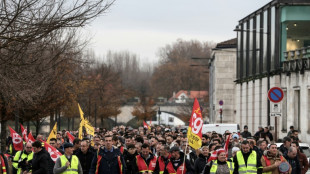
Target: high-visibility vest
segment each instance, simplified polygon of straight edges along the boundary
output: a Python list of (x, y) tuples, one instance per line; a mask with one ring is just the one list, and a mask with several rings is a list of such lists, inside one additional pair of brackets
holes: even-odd
[(35, 153), (31, 152), (30, 154), (25, 154), (24, 151), (18, 151), (15, 155), (14, 159), (13, 160), (12, 165), (16, 170), (17, 168), (17, 174), (21, 174), (22, 170), (21, 168), (18, 168), (18, 164), (19, 162), (24, 160), (26, 157), (28, 162), (29, 161), (33, 159), (33, 154)]
[(238, 171), (239, 173), (240, 174), (247, 174), (254, 173), (252, 174), (256, 173), (255, 174), (257, 173), (257, 155), (255, 151), (253, 150), (251, 154), (249, 156), (247, 162), (247, 166), (245, 165), (245, 161), (244, 159), (241, 151), (238, 151), (236, 154), (239, 167)]
[(145, 161), (141, 156), (142, 155), (137, 155), (136, 158), (136, 162), (138, 167), (138, 171), (143, 173), (146, 172), (150, 173), (154, 172), (156, 165), (157, 158), (154, 156), (150, 161), (149, 165), (148, 167)]
[[(213, 160), (212, 166), (210, 170), (210, 174), (215, 174), (217, 170), (218, 166), (217, 160)], [(226, 161), (227, 164), (230, 172), (230, 174), (233, 174), (234, 168), (234, 163), (229, 161)]]
[[(163, 174), (166, 166), (165, 162), (162, 156), (158, 157), (159, 170), (159, 174)], [(169, 153), (168, 160), (170, 159), (170, 155)]]
[[(72, 154), (70, 166), (61, 174), (78, 174), (78, 167), (79, 161), (77, 157), (78, 156), (73, 155)], [(68, 161), (67, 157), (65, 155), (61, 155), (63, 156), (60, 156), (61, 163), (61, 167), (62, 167), (66, 166), (66, 164)]]
[(185, 174), (186, 173), (186, 169), (185, 162), (182, 163), (177, 169), (177, 170), (176, 172), (171, 162), (170, 160), (169, 163), (168, 163), (166, 168), (169, 174), (183, 174), (181, 173)]
[(2, 174), (7, 174), (7, 170), (6, 166), (5, 161), (2, 155), (0, 155), (0, 159), (1, 165)]
[[(263, 157), (266, 163), (266, 166), (270, 166), (271, 164), (271, 163), (267, 156), (263, 155)], [(272, 174), (272, 171), (268, 171), (270, 172), (263, 172), (263, 174)], [(284, 160), (282, 154), (280, 157), (282, 163)]]

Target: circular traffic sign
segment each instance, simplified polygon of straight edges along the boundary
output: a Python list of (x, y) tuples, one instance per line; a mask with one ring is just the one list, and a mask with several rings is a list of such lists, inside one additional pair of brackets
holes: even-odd
[(219, 103), (219, 105), (223, 105), (223, 100), (220, 100)]
[(281, 88), (277, 87), (275, 87), (271, 88), (268, 92), (268, 97), (271, 102), (277, 103), (281, 102), (284, 96), (283, 90)]

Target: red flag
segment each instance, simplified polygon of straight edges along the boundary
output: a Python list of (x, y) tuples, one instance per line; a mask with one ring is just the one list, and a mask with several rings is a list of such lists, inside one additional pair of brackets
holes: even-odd
[(55, 148), (47, 143), (43, 141), (42, 141), (44, 144), (45, 149), (47, 150), (50, 155), (51, 159), (55, 162), (56, 162), (57, 158), (61, 156), (62, 154)]
[(70, 142), (71, 143), (73, 144), (73, 142), (75, 138), (71, 133), (70, 134), (68, 130), (67, 132), (66, 132)]
[(143, 122), (143, 127), (147, 129), (150, 129), (150, 127), (144, 120)]
[(208, 160), (208, 162), (212, 161), (213, 160), (217, 160), (217, 152), (215, 149), (215, 152), (214, 150)]
[(187, 135), (188, 140), (189, 144), (192, 148), (197, 149), (201, 147), (202, 143), (202, 131), (203, 121), (201, 112), (198, 100), (195, 98), (192, 112), (189, 124)]
[(33, 138), (31, 131), (30, 133), (29, 131), (28, 138), (28, 142), (32, 143), (35, 142), (34, 136)]
[(8, 126), (10, 130), (13, 144), (14, 149), (17, 151), (23, 150), (23, 140), (21, 136), (17, 133), (9, 126)]
[(23, 138), (25, 142), (28, 142), (27, 131), (27, 129), (24, 129), (23, 125), (21, 124), (20, 124)]
[(228, 148), (231, 136), (231, 134), (229, 134), (226, 140), (224, 147), (225, 150), (227, 155), (228, 155)]

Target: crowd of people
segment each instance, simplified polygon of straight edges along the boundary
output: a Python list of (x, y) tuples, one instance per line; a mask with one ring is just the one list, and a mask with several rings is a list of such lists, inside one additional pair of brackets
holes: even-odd
[[(36, 141), (32, 143), (28, 142), (24, 143), (24, 150), (15, 152), (12, 146), (12, 142), (8, 141), (7, 148), (7, 152), (0, 155), (0, 160), (2, 168), (0, 173), (35, 174), (138, 174), (216, 174), (228, 174), (261, 173), (276, 174), (281, 173), (304, 174), (308, 171), (309, 162), (299, 145), (300, 141), (298, 137), (298, 132), (291, 125), (291, 129), (287, 136), (282, 139), (283, 144), (279, 148), (274, 142), (273, 137), (268, 128), (259, 127), (257, 132), (253, 135), (248, 131), (248, 127), (244, 126), (243, 132), (231, 132), (228, 130), (222, 134), (215, 132), (208, 132), (202, 135), (202, 144), (200, 149), (192, 149), (188, 144), (187, 133), (187, 129), (165, 127), (161, 126), (156, 126), (149, 129), (141, 127), (134, 129), (130, 127), (118, 126), (110, 130), (97, 128), (93, 137), (85, 134), (82, 139), (75, 138), (70, 144), (65, 130), (58, 132), (56, 137), (49, 140), (49, 144), (58, 150), (62, 155), (53, 160), (56, 156), (43, 147), (42, 142), (46, 139), (40, 134), (36, 136)], [(78, 132), (70, 132), (76, 137), (78, 137)]]

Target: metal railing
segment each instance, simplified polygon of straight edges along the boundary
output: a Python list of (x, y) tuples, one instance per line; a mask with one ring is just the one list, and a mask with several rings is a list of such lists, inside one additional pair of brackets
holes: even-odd
[(304, 72), (304, 70), (306, 70), (310, 69), (310, 46), (306, 47), (304, 47), (300, 49), (288, 51), (284, 52), (283, 70), (288, 74), (286, 75), (290, 75), (291, 72), (297, 72), (299, 71), (302, 75)]

